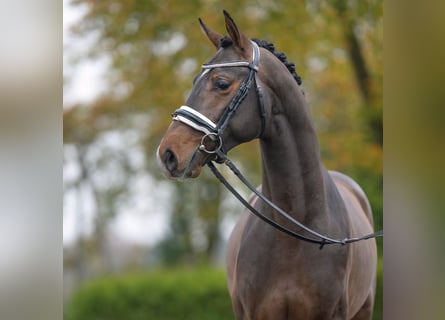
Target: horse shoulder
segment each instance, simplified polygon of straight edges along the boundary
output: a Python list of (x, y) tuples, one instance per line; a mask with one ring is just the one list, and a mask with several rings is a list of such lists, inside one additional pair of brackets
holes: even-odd
[(365, 193), (361, 187), (353, 179), (346, 175), (342, 173), (335, 171), (329, 171), (330, 176), (331, 176), (340, 192), (344, 196), (345, 191), (353, 196), (359, 203), (361, 208), (365, 214), (371, 226), (373, 226), (373, 221), (372, 210), (367, 197)]

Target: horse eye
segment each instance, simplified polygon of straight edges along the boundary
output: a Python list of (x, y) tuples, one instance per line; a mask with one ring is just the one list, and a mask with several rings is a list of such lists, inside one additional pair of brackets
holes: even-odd
[(214, 88), (222, 90), (225, 90), (229, 88), (231, 84), (226, 80), (222, 79), (217, 79), (214, 83)]

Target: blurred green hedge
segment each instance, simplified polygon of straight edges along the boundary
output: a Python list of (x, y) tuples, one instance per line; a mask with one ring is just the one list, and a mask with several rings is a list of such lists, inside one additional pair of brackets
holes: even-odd
[[(65, 311), (65, 320), (138, 320), (157, 319), (168, 320), (172, 319), (179, 320), (193, 319), (206, 320), (233, 319), (233, 315), (229, 296), (227, 291), (224, 271), (217, 269), (199, 269), (185, 270), (179, 269), (154, 271), (147, 273), (103, 277), (86, 283), (74, 294)], [(374, 316), (374, 320), (382, 319), (382, 307), (381, 286), (382, 264), (379, 263), (379, 279)]]
[(134, 320), (161, 319), (165, 320), (174, 319), (200, 319), (207, 320), (232, 319), (233, 315), (226, 285), (225, 274), (223, 270), (206, 269), (186, 270), (171, 270), (153, 271), (149, 273), (105, 277), (86, 283), (76, 292), (66, 308), (65, 320)]

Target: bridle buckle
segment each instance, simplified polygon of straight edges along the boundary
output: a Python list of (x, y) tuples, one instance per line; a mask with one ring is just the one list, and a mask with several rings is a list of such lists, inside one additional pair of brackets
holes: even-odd
[[(221, 149), (222, 145), (222, 140), (221, 136), (216, 133), (207, 133), (201, 138), (201, 142), (199, 148), (199, 150), (205, 152), (209, 154), (214, 154), (218, 152)], [(213, 149), (209, 149), (206, 145), (206, 143), (208, 144), (212, 144), (213, 142), (214, 146)]]

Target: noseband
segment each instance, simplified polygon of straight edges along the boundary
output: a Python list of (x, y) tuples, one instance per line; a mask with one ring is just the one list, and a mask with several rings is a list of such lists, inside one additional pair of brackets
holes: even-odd
[[(222, 160), (219, 154), (225, 154), (222, 138), (222, 135), (228, 124), (231, 118), (247, 95), (253, 83), (256, 83), (256, 90), (258, 95), (261, 121), (261, 129), (259, 137), (263, 134), (266, 125), (265, 120), (266, 117), (262, 91), (256, 78), (260, 56), (260, 51), (258, 46), (255, 42), (251, 41), (253, 48), (253, 57), (252, 62), (244, 61), (225, 62), (210, 64), (202, 64), (203, 71), (200, 77), (210, 70), (215, 68), (236, 67), (244, 67), (249, 68), (249, 73), (240, 86), (236, 94), (216, 124), (204, 115), (196, 110), (188, 106), (182, 106), (173, 113), (173, 120), (179, 121), (205, 134), (201, 141), (201, 145), (199, 149), (209, 154), (216, 154), (216, 161), (221, 162)], [(204, 143), (208, 139), (216, 143), (213, 149), (208, 149)]]
[[(218, 179), (240, 202), (254, 214), (261, 219), (278, 230), (303, 241), (320, 245), (320, 249), (329, 244), (339, 244), (343, 245), (359, 241), (383, 236), (383, 230), (360, 237), (339, 239), (334, 239), (318, 233), (302, 224), (273, 203), (260, 192), (248, 181), (228, 158), (224, 150), (222, 135), (233, 115), (239, 107), (249, 91), (254, 81), (259, 100), (261, 123), (261, 131), (259, 137), (261, 137), (265, 129), (266, 123), (265, 124), (266, 116), (262, 91), (256, 78), (260, 56), (260, 51), (258, 46), (255, 42), (251, 41), (253, 48), (253, 62), (243, 61), (227, 62), (211, 64), (202, 64), (203, 71), (200, 76), (201, 77), (210, 70), (215, 68), (234, 67), (246, 67), (250, 69), (248, 75), (242, 83), (238, 91), (216, 124), (204, 115), (196, 110), (188, 106), (183, 106), (176, 110), (172, 116), (174, 121), (179, 121), (195, 129), (204, 133), (198, 150), (206, 153), (211, 156), (208, 161), (207, 164), (211, 170)], [(227, 165), (231, 170), (240, 180), (245, 185), (254, 193), (266, 204), (272, 208), (288, 221), (292, 224), (304, 230), (314, 237), (309, 237), (298, 233), (283, 226), (274, 221), (260, 212), (241, 196), (216, 168), (213, 161)], [(213, 149), (209, 149), (204, 145), (208, 138), (214, 143)]]

